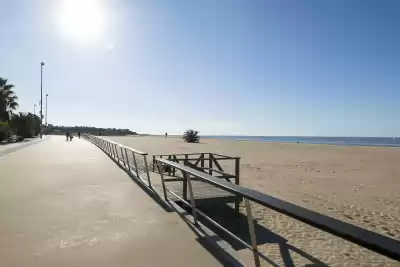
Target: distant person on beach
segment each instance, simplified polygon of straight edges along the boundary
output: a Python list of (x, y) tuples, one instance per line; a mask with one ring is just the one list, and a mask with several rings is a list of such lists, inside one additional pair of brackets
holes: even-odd
[(169, 137), (168, 136), (167, 131), (165, 134), (165, 138)]
[(69, 133), (67, 131), (66, 136), (66, 141), (68, 141), (69, 137)]
[(73, 135), (71, 134), (68, 136), (70, 137), (70, 141), (72, 141), (73, 137)]
[(78, 133), (78, 137), (80, 140), (80, 135), (81, 135), (79, 131)]

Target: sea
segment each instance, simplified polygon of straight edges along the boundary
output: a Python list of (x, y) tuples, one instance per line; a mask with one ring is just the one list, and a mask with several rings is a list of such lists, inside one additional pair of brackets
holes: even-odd
[(396, 147), (400, 147), (400, 137), (325, 137), (291, 136), (239, 136), (217, 135), (208, 135), (204, 136), (201, 136), (201, 138), (207, 139), (219, 139), (241, 141), (271, 142), (274, 143), (294, 143), (317, 144), (341, 145), (348, 146), (375, 146)]

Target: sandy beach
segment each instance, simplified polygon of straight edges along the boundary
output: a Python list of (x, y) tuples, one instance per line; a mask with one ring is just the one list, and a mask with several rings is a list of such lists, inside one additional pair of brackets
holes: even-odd
[[(202, 139), (200, 144), (188, 144), (176, 137), (139, 136), (137, 137), (105, 137), (117, 142), (150, 153), (148, 155), (199, 152), (211, 152), (241, 157), (241, 170), (240, 184), (245, 186), (327, 215), (365, 228), (372, 231), (400, 240), (400, 148), (384, 147), (369, 147), (299, 144), (269, 143), (242, 141), (233, 141), (210, 139)], [(374, 253), (265, 208), (254, 205), (255, 217), (259, 224), (288, 240), (288, 243), (308, 253), (328, 266), (400, 266), (400, 264)], [(264, 244), (261, 249), (279, 264), (284, 263), (276, 244)], [(303, 266), (313, 262), (299, 255), (293, 256), (294, 266)]]

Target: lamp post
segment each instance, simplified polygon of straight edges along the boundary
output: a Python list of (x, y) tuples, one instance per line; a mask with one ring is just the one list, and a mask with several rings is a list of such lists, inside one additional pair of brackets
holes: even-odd
[(34, 104), (34, 115), (36, 115), (36, 104)]
[(41, 102), (40, 109), (40, 139), (42, 139), (42, 129), (43, 123), (42, 125), (43, 116), (42, 103), (43, 105), (42, 92), (43, 90), (42, 89), (43, 85), (42, 87), (43, 81), (43, 66), (46, 64), (43, 62), (39, 63), (41, 64), (41, 97), (40, 104)]
[(48, 99), (48, 94), (46, 94), (46, 103), (45, 118), (45, 124), (47, 127), (47, 113)]

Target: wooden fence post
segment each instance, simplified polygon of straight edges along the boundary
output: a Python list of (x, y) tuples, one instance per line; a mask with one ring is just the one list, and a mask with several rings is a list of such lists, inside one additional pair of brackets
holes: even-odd
[[(240, 179), (240, 159), (241, 158), (237, 157), (235, 159), (235, 184), (239, 185)], [(235, 210), (238, 214), (239, 213), (240, 197), (237, 196), (235, 202)]]
[(212, 175), (213, 173), (212, 169), (213, 167), (213, 159), (212, 161), (213, 156), (212, 153), (209, 153), (209, 175)]

